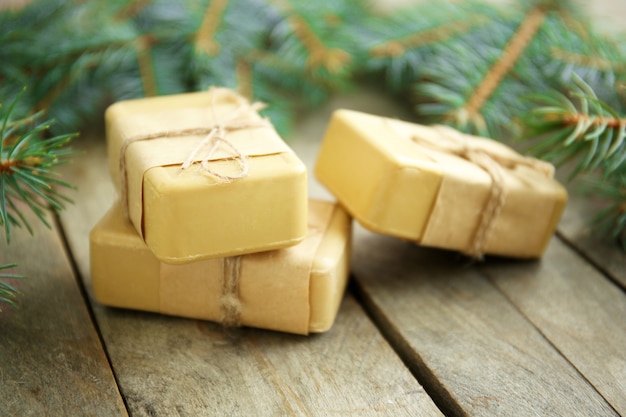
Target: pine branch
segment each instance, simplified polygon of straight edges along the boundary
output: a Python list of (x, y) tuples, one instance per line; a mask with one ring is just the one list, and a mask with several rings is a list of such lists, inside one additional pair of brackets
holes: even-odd
[(509, 10), (506, 15), (499, 9), (491, 7), (489, 23), (454, 42), (447, 43), (437, 50), (437, 55), (424, 64), (421, 69), (422, 81), (415, 84), (414, 91), (419, 101), (415, 111), (434, 122), (450, 124), (461, 130), (497, 138), (508, 126), (513, 115), (522, 110), (517, 96), (528, 90), (527, 80), (543, 79), (535, 76), (535, 68), (527, 62), (525, 53), (538, 31), (541, 23), (545, 20), (545, 12), (540, 8), (531, 8), (529, 12), (523, 14), (517, 10)]
[[(29, 87), (21, 102), (26, 111), (45, 109), (56, 122), (52, 129), (56, 133), (75, 130), (100, 114), (104, 107), (104, 99), (109, 92), (107, 85), (118, 67), (120, 51), (130, 46), (135, 34), (122, 25), (116, 25), (112, 20), (115, 2), (95, 2), (45, 0), (33, 3), (11, 17), (18, 21), (33, 19), (37, 30), (27, 30), (0, 24), (0, 38), (10, 39), (8, 48), (0, 48), (0, 60), (12, 64), (0, 67), (0, 80), (11, 89), (3, 98), (12, 97), (25, 85)], [(3, 11), (0, 20), (4, 20), (7, 15)], [(100, 24), (94, 25), (94, 20)]]
[(616, 109), (599, 99), (591, 87), (576, 75), (569, 97), (556, 90), (543, 94), (537, 94), (528, 99), (536, 105), (519, 119), (523, 128), (522, 140), (537, 141), (528, 151), (559, 166), (571, 160), (575, 166), (570, 175), (570, 179), (582, 174), (598, 174), (601, 180), (593, 180), (593, 191), (608, 203), (593, 218), (598, 233), (608, 236), (626, 250), (626, 115), (622, 108)]
[(555, 59), (550, 54), (556, 45), (570, 52), (593, 57), (595, 62), (605, 59), (619, 62), (619, 55), (612, 41), (594, 35), (586, 24), (580, 23), (573, 29), (570, 16), (575, 12), (567, 3), (538, 2), (523, 14), (516, 10), (507, 10), (506, 14), (493, 9), (493, 17), (484, 28), (473, 31), (455, 41), (446, 43), (437, 49), (437, 54), (422, 64), (420, 81), (416, 83), (414, 89), (417, 100), (416, 112), (433, 122), (450, 124), (459, 129), (495, 138), (505, 138), (517, 133), (514, 118), (528, 111), (528, 102), (521, 99), (531, 91), (545, 91), (564, 82), (569, 82), (575, 74), (579, 75), (593, 86), (610, 103), (614, 103), (614, 87), (618, 66), (590, 68)]
[(595, 182), (594, 188), (599, 195), (609, 202), (604, 208), (597, 212), (593, 219), (599, 233), (607, 236), (617, 242), (624, 251), (626, 251), (626, 170), (606, 178), (599, 182)]
[[(460, 118), (470, 121), (478, 119), (474, 123), (478, 125), (482, 124), (478, 115), (484, 104), (493, 93), (503, 79), (511, 70), (528, 45), (539, 29), (546, 16), (546, 11), (541, 7), (538, 6), (531, 9), (526, 15), (504, 48), (500, 57), (490, 68), (460, 111)], [(486, 128), (479, 127), (478, 129), (488, 135)]]
[(69, 134), (43, 138), (45, 133), (51, 125), (50, 121), (39, 121), (41, 114), (23, 118), (15, 118), (16, 104), (21, 97), (17, 96), (7, 109), (0, 108), (1, 123), (0, 130), (0, 224), (4, 229), (7, 242), (11, 241), (11, 231), (13, 226), (18, 227), (24, 226), (32, 235), (32, 228), (17, 203), (22, 202), (45, 224), (50, 227), (44, 215), (46, 211), (63, 209), (65, 203), (71, 201), (58, 188), (73, 188), (70, 184), (60, 179), (53, 169), (66, 162), (73, 152), (65, 147), (74, 135)]
[(435, 55), (441, 45), (455, 41), (490, 21), (489, 11), (474, 1), (456, 2), (442, 1), (435, 7), (428, 3), (424, 3), (398, 10), (387, 16), (373, 16), (363, 21), (363, 42), (366, 57), (365, 62), (367, 72), (378, 72), (382, 73), (389, 88), (395, 93), (405, 92), (406, 87), (420, 78), (422, 65)]
[(288, 6), (283, 12), (284, 17), (273, 29), (270, 40), (270, 49), (298, 67), (304, 69), (306, 77), (329, 91), (334, 91), (347, 88), (350, 84), (351, 73), (359, 66), (362, 59), (358, 41), (361, 28), (356, 24), (368, 15), (365, 1), (341, 2), (327, 0), (312, 2), (305, 0), (290, 0)]
[(205, 54), (210, 57), (217, 55), (221, 49), (221, 45), (218, 41), (215, 36), (221, 22), (220, 21), (228, 4), (228, 0), (215, 0), (210, 2), (204, 13), (201, 25), (200, 26), (194, 37), (194, 48), (199, 52)]
[(6, 264), (4, 265), (0, 265), (0, 314), (2, 311), (2, 303), (15, 307), (16, 305), (16, 298), (20, 295), (20, 291), (15, 287), (9, 283), (3, 281), (7, 279), (11, 280), (16, 279), (23, 279), (25, 276), (3, 272), (4, 270), (13, 268), (17, 266), (16, 264)]
[(570, 96), (579, 102), (575, 104), (571, 98), (557, 91), (531, 97), (536, 107), (520, 118), (524, 131), (523, 138), (527, 139), (539, 137), (545, 138), (529, 149), (532, 153), (560, 165), (570, 160), (578, 158), (578, 162), (571, 176), (601, 167), (607, 175), (622, 168), (626, 159), (626, 118), (597, 97), (591, 87), (577, 76)]
[(190, 26), (193, 30), (188, 36), (192, 41), (188, 47), (189, 67), (188, 77), (194, 90), (203, 90), (212, 85), (218, 85), (238, 89), (237, 70), (241, 58), (245, 58), (254, 50), (263, 49), (267, 42), (272, 22), (280, 18), (276, 9), (258, 0), (241, 0), (234, 2), (225, 2), (218, 0), (209, 2), (199, 14), (191, 16)]

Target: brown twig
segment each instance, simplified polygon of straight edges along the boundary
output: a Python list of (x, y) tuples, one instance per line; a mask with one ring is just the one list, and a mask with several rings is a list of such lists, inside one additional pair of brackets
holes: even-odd
[(214, 37), (220, 24), (222, 16), (228, 4), (228, 0), (212, 0), (205, 11), (201, 25), (195, 36), (194, 42), (196, 51), (202, 52), (209, 56), (214, 56), (218, 54), (221, 48), (221, 46)]
[(563, 62), (576, 65), (595, 69), (601, 71), (605, 71), (622, 72), (626, 70), (626, 64), (613, 62), (608, 59), (596, 56), (591, 56), (570, 52), (558, 47), (552, 47), (550, 50), (550, 56), (555, 59)]
[(125, 21), (133, 18), (153, 2), (153, 0), (133, 0), (120, 9), (114, 16), (114, 21)]
[(619, 118), (600, 116), (594, 116), (578, 113), (569, 114), (562, 119), (563, 124), (568, 125), (577, 125), (581, 123), (589, 124), (591, 126), (605, 126), (614, 129), (619, 128), (622, 126), (626, 126), (626, 118)]
[(326, 47), (313, 30), (309, 26), (307, 22), (299, 16), (293, 16), (289, 19), (295, 34), (309, 52), (306, 64), (309, 68), (314, 68), (323, 67), (331, 73), (334, 74), (341, 72), (351, 61), (351, 56), (344, 50), (336, 48), (330, 48)]
[(140, 76), (145, 96), (148, 97), (158, 95), (158, 87), (153, 67), (154, 63), (151, 54), (151, 49), (155, 39), (150, 35), (143, 35), (135, 40), (135, 47), (137, 55), (137, 60), (139, 68)]
[(489, 70), (481, 82), (476, 88), (464, 107), (464, 109), (469, 119), (472, 119), (477, 114), (488, 99), (521, 56), (539, 29), (545, 18), (546, 12), (541, 7), (537, 7), (530, 10), (520, 25), (515, 33), (509, 40), (503, 51), (501, 56)]
[(395, 57), (404, 54), (406, 50), (412, 49), (442, 42), (455, 36), (463, 34), (475, 27), (486, 20), (486, 16), (480, 15), (476, 15), (466, 19), (453, 21), (434, 28), (411, 34), (403, 38), (391, 40), (371, 48), (369, 54), (373, 57), (381, 58), (388, 57)]

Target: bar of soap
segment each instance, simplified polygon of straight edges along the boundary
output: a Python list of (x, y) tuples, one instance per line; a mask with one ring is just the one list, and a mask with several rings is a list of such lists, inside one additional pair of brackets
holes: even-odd
[[(349, 271), (351, 220), (341, 206), (329, 202), (310, 200), (307, 237), (299, 244), (288, 248), (239, 256), (241, 271), (239, 281), (240, 319), (242, 325), (299, 334), (328, 331), (333, 324), (346, 287)], [(177, 265), (161, 263), (148, 248), (123, 214), (120, 204), (116, 203), (94, 228), (90, 235), (90, 255), (92, 283), (96, 299), (102, 304), (114, 307), (133, 309), (220, 322), (222, 313), (222, 282), (227, 272), (224, 266), (226, 259), (218, 258)]]
[[(476, 243), (477, 233), (483, 213), (491, 199), (494, 181), (490, 173), (474, 162), (437, 146), (425, 145), (442, 140), (454, 139), (490, 153), (497, 160), (514, 160), (522, 157), (507, 146), (492, 140), (464, 134), (447, 127), (430, 127), (348, 110), (338, 110), (333, 115), (322, 142), (315, 169), (316, 176), (360, 224), (373, 231), (413, 241), (419, 244), (470, 253)], [(523, 163), (502, 166), (503, 205), (493, 218), (481, 246), (482, 253), (523, 258), (536, 258), (543, 254), (557, 225), (567, 200), (566, 189), (552, 178), (553, 167), (542, 161), (532, 160), (539, 168), (524, 164), (532, 158), (524, 158)]]
[[(148, 246), (161, 261), (176, 264), (217, 257), (223, 257), (287, 247), (302, 241), (307, 231), (307, 202), (306, 167), (282, 140), (271, 125), (248, 107), (249, 103), (229, 90), (213, 89), (207, 92), (193, 93), (123, 101), (114, 104), (105, 111), (110, 171), (114, 182), (122, 196), (129, 219)], [(224, 137), (228, 143), (221, 141), (210, 155), (211, 144), (201, 148), (193, 160), (200, 161), (206, 156), (211, 157), (205, 165), (209, 172), (198, 162), (185, 169), (180, 167), (207, 136), (207, 130), (218, 125), (235, 127), (226, 132)], [(228, 180), (215, 175), (237, 177), (243, 170), (237, 152), (245, 157), (247, 173), (244, 177)], [(192, 134), (199, 129), (201, 133)]]

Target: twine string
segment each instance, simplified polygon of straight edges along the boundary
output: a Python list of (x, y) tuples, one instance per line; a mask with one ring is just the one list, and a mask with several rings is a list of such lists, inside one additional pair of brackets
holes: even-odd
[(241, 261), (242, 255), (226, 257), (222, 259), (222, 294), (220, 298), (221, 320), (221, 324), (226, 328), (240, 327), (241, 305), (241, 301), (239, 297), (239, 291), (241, 271)]
[(422, 136), (412, 135), (411, 140), (417, 144), (458, 156), (475, 164), (487, 172), (492, 180), (489, 196), (486, 205), (481, 213), (477, 228), (466, 252), (470, 256), (477, 259), (482, 259), (486, 243), (495, 221), (504, 206), (506, 199), (506, 190), (504, 176), (504, 168), (512, 169), (518, 166), (525, 166), (541, 173), (547, 177), (552, 177), (554, 169), (552, 165), (536, 159), (513, 153), (505, 155), (474, 145), (467, 136), (456, 130), (446, 126), (434, 126), (433, 129), (440, 134), (437, 140)]
[[(182, 170), (188, 169), (197, 161), (203, 172), (225, 181), (229, 181), (245, 177), (248, 173), (248, 157), (236, 147), (227, 137), (228, 133), (241, 130), (256, 128), (269, 127), (269, 122), (265, 119), (257, 121), (246, 120), (247, 115), (254, 114), (266, 106), (262, 103), (256, 102), (251, 104), (243, 97), (231, 90), (223, 88), (211, 88), (208, 93), (212, 95), (209, 110), (213, 119), (212, 125), (167, 131), (162, 131), (126, 138), (121, 146), (119, 160), (120, 182), (122, 205), (127, 215), (129, 210), (128, 205), (128, 175), (126, 161), (126, 153), (130, 145), (137, 142), (163, 138), (206, 135), (190, 153), (187, 158), (181, 165)], [(228, 175), (222, 174), (211, 168), (210, 162), (220, 147), (227, 147), (232, 156), (220, 159), (229, 160), (236, 160), (240, 171), (234, 175)], [(232, 112), (220, 119), (216, 112), (218, 96), (227, 98), (235, 102), (237, 106)], [(200, 152), (207, 147), (210, 148), (198, 162)]]

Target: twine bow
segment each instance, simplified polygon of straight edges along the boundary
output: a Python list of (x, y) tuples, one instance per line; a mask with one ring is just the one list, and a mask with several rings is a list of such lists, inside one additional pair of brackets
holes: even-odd
[[(126, 160), (126, 152), (129, 146), (136, 142), (162, 138), (188, 136), (206, 135), (190, 153), (186, 160), (181, 165), (182, 170), (187, 169), (196, 162), (200, 162), (201, 169), (206, 173), (225, 181), (229, 181), (245, 177), (248, 173), (248, 158), (231, 142), (227, 138), (228, 133), (239, 130), (271, 126), (267, 120), (253, 121), (246, 119), (250, 114), (254, 114), (266, 106), (262, 103), (256, 102), (251, 104), (242, 96), (229, 89), (212, 87), (209, 91), (211, 102), (209, 109), (213, 120), (212, 124), (203, 127), (191, 128), (169, 131), (161, 131), (132, 137), (125, 139), (120, 149), (119, 168), (121, 175), (120, 181), (122, 204), (128, 215), (128, 184)], [(235, 175), (227, 175), (219, 173), (210, 167), (210, 162), (217, 151), (221, 146), (226, 147), (234, 155), (225, 159), (236, 160), (239, 166), (239, 172)], [(217, 97), (224, 97), (236, 102), (237, 108), (221, 120), (216, 113)], [(201, 159), (197, 158), (201, 151), (208, 147), (208, 150)]]
[(437, 139), (423, 136), (412, 135), (411, 140), (417, 144), (448, 153), (470, 161), (486, 171), (492, 180), (489, 198), (481, 214), (480, 219), (472, 240), (465, 253), (473, 258), (482, 259), (486, 242), (495, 220), (504, 206), (506, 199), (506, 189), (504, 179), (504, 168), (513, 169), (518, 166), (525, 166), (541, 173), (550, 179), (554, 175), (554, 169), (552, 165), (534, 158), (525, 157), (516, 153), (502, 154), (474, 144), (470, 137), (450, 127), (439, 125), (431, 128), (439, 134)]

